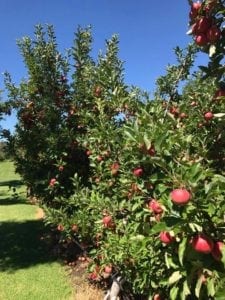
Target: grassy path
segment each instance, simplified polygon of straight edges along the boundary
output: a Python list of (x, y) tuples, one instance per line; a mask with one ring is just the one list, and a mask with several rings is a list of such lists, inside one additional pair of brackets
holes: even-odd
[(25, 202), (25, 191), (24, 187), (21, 183), (19, 176), (14, 173), (14, 168), (12, 162), (2, 162), (0, 165), (0, 255), (0, 300), (72, 300), (72, 289), (65, 270), (49, 253), (44, 242), (41, 237), (45, 229), (42, 221), (36, 218), (38, 207)]

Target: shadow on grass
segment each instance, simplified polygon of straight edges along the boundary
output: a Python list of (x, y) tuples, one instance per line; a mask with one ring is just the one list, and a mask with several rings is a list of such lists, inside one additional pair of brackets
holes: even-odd
[(23, 184), (22, 180), (11, 180), (9, 181), (2, 181), (0, 182), (0, 186), (6, 186), (10, 188), (16, 187), (15, 188), (19, 186), (23, 185)]
[[(2, 198), (2, 200), (0, 197), (0, 206), (3, 205), (12, 205), (21, 204), (25, 204), (29, 205), (30, 203), (27, 202), (23, 197), (19, 197), (15, 196), (15, 197)], [(1, 197), (1, 193), (0, 195)]]
[(31, 267), (38, 264), (42, 264), (49, 263), (56, 260), (50, 251), (49, 247), (46, 242), (42, 237), (46, 233), (47, 229), (44, 225), (42, 220), (29, 220), (22, 222), (0, 222), (0, 271), (4, 271), (11, 272), (21, 269)]

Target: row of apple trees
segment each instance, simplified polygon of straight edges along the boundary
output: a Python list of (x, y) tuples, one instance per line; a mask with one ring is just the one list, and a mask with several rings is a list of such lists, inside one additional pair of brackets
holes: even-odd
[[(224, 225), (225, 195), (225, 111), (224, 64), (225, 44), (223, 25), (225, 10), (224, 1), (209, 0), (200, 2), (190, 2), (190, 29), (194, 42), (185, 49), (175, 48), (177, 64), (168, 66), (166, 74), (157, 80), (156, 92), (152, 98), (146, 93), (137, 88), (127, 86), (124, 81), (123, 64), (118, 57), (118, 40), (116, 36), (106, 41), (106, 50), (95, 59), (91, 58), (92, 37), (90, 28), (78, 28), (73, 45), (65, 55), (58, 51), (53, 28), (49, 25), (46, 30), (39, 25), (35, 28), (35, 40), (25, 37), (18, 43), (27, 71), (27, 77), (18, 85), (14, 84), (9, 73), (5, 73), (5, 84), (8, 91), (8, 99), (2, 110), (16, 109), (18, 121), (14, 135), (4, 130), (3, 135), (9, 140), (9, 150), (14, 159), (16, 168), (29, 188), (30, 194), (39, 200), (46, 212), (46, 222), (56, 229), (65, 248), (76, 242), (84, 252), (89, 263), (89, 280), (100, 282), (119, 273), (125, 280), (123, 288), (144, 299), (223, 299), (225, 288), (224, 249), (225, 229)], [(209, 56), (209, 66), (201, 66), (198, 72), (191, 73), (197, 51), (202, 51)]]

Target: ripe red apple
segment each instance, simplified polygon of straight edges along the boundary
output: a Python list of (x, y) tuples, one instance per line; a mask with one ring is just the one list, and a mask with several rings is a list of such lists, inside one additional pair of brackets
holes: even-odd
[(61, 224), (60, 223), (57, 227), (57, 230), (62, 232), (64, 230), (64, 226)]
[(207, 32), (206, 35), (208, 42), (212, 44), (216, 42), (220, 39), (221, 35), (221, 32), (219, 28), (215, 25), (211, 27), (210, 27)]
[(204, 46), (208, 44), (208, 40), (205, 34), (203, 32), (202, 34), (198, 34), (195, 38), (195, 41), (198, 46)]
[(106, 265), (104, 269), (104, 272), (110, 274), (112, 273), (112, 265)]
[(191, 196), (189, 192), (185, 189), (174, 189), (170, 194), (170, 195), (172, 202), (178, 205), (183, 205), (187, 204), (190, 200)]
[(94, 91), (94, 95), (97, 97), (100, 97), (102, 93), (102, 88), (99, 86), (97, 86)]
[(204, 119), (207, 121), (211, 120), (214, 116), (212, 112), (210, 110), (208, 113), (207, 111), (204, 115)]
[(89, 274), (88, 277), (89, 279), (94, 281), (98, 279), (98, 274), (95, 272), (93, 272)]
[(153, 296), (153, 300), (162, 300), (161, 296), (159, 295), (161, 294), (156, 294)]
[(155, 156), (156, 152), (154, 145), (151, 145), (149, 149), (147, 151), (150, 156)]
[(143, 174), (143, 169), (140, 167), (133, 170), (133, 175), (137, 177), (141, 177)]
[(117, 175), (120, 167), (119, 163), (115, 162), (111, 165), (111, 174), (113, 175)]
[(169, 112), (175, 116), (177, 116), (179, 113), (179, 108), (178, 108), (174, 106), (172, 106), (169, 111), (171, 111)]
[(109, 214), (108, 216), (104, 216), (102, 220), (104, 227), (110, 227), (112, 224), (112, 218)]
[(99, 155), (97, 157), (97, 161), (100, 162), (103, 160), (103, 157)]
[(225, 97), (225, 89), (220, 89), (216, 91), (213, 99), (216, 101), (220, 100), (220, 97)]
[(224, 247), (224, 243), (221, 241), (216, 241), (214, 244), (214, 246), (212, 252), (212, 256), (213, 256), (215, 260), (220, 261), (222, 257), (222, 247)]
[(49, 183), (49, 185), (53, 187), (55, 184), (57, 180), (54, 178), (52, 178)]
[(199, 12), (201, 8), (201, 4), (202, 6), (201, 2), (197, 1), (199, 2), (196, 2), (192, 3), (191, 8), (190, 14), (189, 15), (191, 19), (193, 19), (197, 17)]
[(89, 156), (93, 153), (92, 152), (91, 150), (86, 150), (86, 155)]
[(64, 166), (60, 165), (58, 169), (61, 173), (64, 169)]
[(76, 224), (72, 224), (71, 229), (73, 232), (77, 232), (78, 230), (78, 226)]
[(161, 242), (162, 242), (166, 244), (168, 244), (172, 243), (175, 239), (170, 233), (166, 231), (162, 231), (160, 234), (160, 237), (159, 235)]
[(197, 235), (192, 239), (191, 244), (194, 250), (201, 253), (207, 254), (212, 252), (213, 248), (213, 241), (208, 237), (205, 234), (201, 233)]
[(182, 119), (187, 118), (187, 114), (183, 112), (181, 113), (180, 113), (179, 117)]
[(207, 17), (201, 17), (201, 18), (196, 21), (196, 22), (192, 27), (192, 33), (196, 35), (203, 34), (201, 33), (205, 34), (210, 27), (212, 23), (212, 19)]
[(154, 213), (159, 214), (163, 212), (163, 208), (162, 207), (158, 201), (154, 199), (152, 199), (148, 204), (149, 209), (153, 211)]

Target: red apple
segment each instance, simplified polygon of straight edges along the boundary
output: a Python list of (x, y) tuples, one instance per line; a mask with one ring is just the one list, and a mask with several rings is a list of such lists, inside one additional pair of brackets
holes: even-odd
[(147, 151), (150, 156), (155, 156), (156, 152), (154, 145), (151, 145), (149, 149)]
[(104, 272), (110, 274), (112, 273), (112, 265), (106, 265), (104, 269)]
[(187, 114), (183, 112), (181, 113), (180, 113), (179, 117), (182, 119), (187, 118)]
[(74, 232), (77, 232), (78, 230), (78, 226), (76, 224), (72, 224), (71, 226), (71, 230)]
[(111, 166), (111, 174), (113, 175), (117, 175), (119, 170), (120, 165), (118, 164), (120, 163), (114, 162)]
[(161, 296), (159, 295), (161, 294), (156, 294), (153, 296), (153, 300), (162, 300)]
[(93, 153), (92, 152), (91, 150), (86, 150), (86, 155), (89, 156)]
[(201, 8), (201, 4), (202, 5), (200, 1), (196, 1), (198, 2), (193, 2), (191, 6), (191, 11), (193, 12), (197, 12), (198, 13)]
[(61, 224), (60, 224), (57, 226), (57, 230), (62, 232), (63, 230), (64, 232), (64, 226)]
[(207, 32), (206, 35), (208, 42), (212, 44), (216, 42), (220, 39), (221, 35), (221, 32), (219, 28), (215, 25), (211, 27), (210, 27)]
[(100, 97), (102, 92), (102, 88), (99, 86), (97, 86), (94, 91), (94, 95), (97, 97)]
[(197, 1), (199, 2), (196, 2), (192, 3), (191, 8), (190, 14), (189, 15), (191, 19), (193, 19), (197, 17), (199, 12), (201, 8), (201, 4), (202, 6), (201, 2)]
[(137, 177), (141, 177), (143, 174), (143, 169), (140, 167), (133, 170), (133, 175)]
[(89, 274), (88, 277), (89, 279), (94, 281), (98, 279), (99, 277), (97, 273), (95, 272), (93, 272)]
[(177, 116), (179, 113), (179, 108), (178, 108), (174, 106), (173, 105), (170, 109), (170, 113), (174, 115), (175, 116)]
[(159, 214), (163, 212), (163, 208), (162, 207), (158, 201), (154, 199), (152, 199), (148, 204), (149, 209), (153, 211), (154, 213)]
[(224, 243), (221, 241), (216, 241), (214, 244), (214, 246), (212, 252), (212, 256), (213, 256), (215, 260), (220, 261), (222, 257), (222, 247), (224, 247)]
[(206, 112), (204, 115), (204, 119), (207, 121), (211, 120), (214, 116), (212, 112), (208, 111), (210, 112)]
[(103, 157), (99, 155), (97, 157), (97, 161), (100, 162), (103, 160)]
[(49, 183), (49, 184), (52, 188), (55, 184), (57, 180), (54, 178), (52, 178)]
[(196, 22), (192, 27), (192, 33), (196, 35), (203, 34), (201, 33), (205, 34), (210, 27), (212, 23), (212, 19), (210, 18), (205, 17), (201, 17), (201, 18), (196, 21)]
[(160, 237), (159, 235), (161, 242), (162, 242), (166, 244), (169, 244), (175, 240), (176, 239), (172, 236), (171, 235), (170, 233), (166, 231), (162, 231), (160, 234)]
[(225, 89), (220, 89), (216, 91), (213, 99), (216, 101), (220, 100), (220, 97), (225, 97)]
[(170, 194), (170, 195), (172, 202), (178, 205), (183, 205), (187, 204), (190, 200), (191, 196), (189, 192), (185, 189), (177, 189), (173, 190)]
[(191, 244), (194, 250), (201, 253), (207, 254), (212, 252), (213, 248), (213, 241), (208, 237), (205, 234), (201, 233), (197, 235), (192, 239)]
[(108, 216), (104, 216), (102, 220), (104, 227), (110, 227), (112, 224), (112, 218), (109, 214)]
[(61, 173), (64, 169), (64, 166), (60, 165), (58, 169)]
[(208, 40), (205, 34), (203, 32), (202, 34), (198, 34), (195, 38), (195, 41), (198, 46), (204, 46), (208, 44)]

